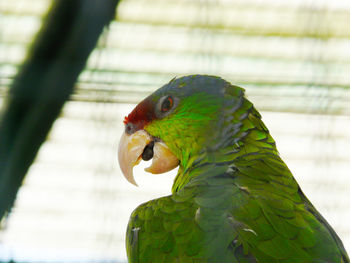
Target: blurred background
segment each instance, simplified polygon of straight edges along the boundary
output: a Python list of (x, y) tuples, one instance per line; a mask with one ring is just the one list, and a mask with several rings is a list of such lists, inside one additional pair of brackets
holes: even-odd
[[(159, 176), (143, 173), (144, 163), (135, 169), (139, 188), (129, 184), (122, 176), (117, 163), (117, 144), (123, 130), (122, 120), (140, 100), (176, 76), (196, 73), (218, 75), (246, 89), (247, 96), (257, 107), (276, 142), (280, 153), (308, 197), (334, 228), (350, 252), (350, 25), (350, 2), (346, 0), (157, 0), (122, 0), (118, 6), (115, 18), (101, 36), (76, 84), (75, 90), (54, 125), (20, 188), (14, 208), (0, 230), (0, 261), (33, 262), (126, 262), (124, 237), (129, 216), (137, 205), (148, 200), (169, 194), (176, 170)], [(4, 104), (11, 84), (52, 3), (50, 0), (0, 0), (0, 106)]]

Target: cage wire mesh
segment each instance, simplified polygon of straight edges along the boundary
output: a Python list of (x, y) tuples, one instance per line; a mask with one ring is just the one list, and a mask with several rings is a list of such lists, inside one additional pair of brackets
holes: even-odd
[[(138, 204), (170, 193), (171, 185), (176, 171), (161, 175), (144, 174), (142, 165), (136, 168), (136, 179), (141, 187), (135, 188), (124, 180), (117, 164), (117, 142), (123, 130), (122, 119), (138, 101), (174, 77), (194, 73), (218, 75), (245, 88), (248, 96), (262, 114), (264, 120), (276, 142), (280, 153), (308, 197), (334, 228), (342, 239), (346, 248), (350, 250), (350, 174), (350, 26), (350, 5), (349, 1), (313, 0), (308, 1), (258, 0), (123, 0), (119, 6), (116, 19), (104, 33), (80, 77), (75, 92), (54, 125), (49, 137), (32, 166), (20, 191), (15, 206), (0, 236), (0, 260), (39, 261), (91, 261), (126, 262), (124, 236), (129, 215)], [(34, 37), (51, 2), (47, 0), (0, 0), (0, 104), (6, 97), (6, 92)]]

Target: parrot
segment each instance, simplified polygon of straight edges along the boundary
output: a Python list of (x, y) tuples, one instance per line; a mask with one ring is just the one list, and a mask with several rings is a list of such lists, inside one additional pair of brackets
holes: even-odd
[(126, 250), (129, 263), (216, 262), (220, 263), (233, 262), (290, 263), (323, 262), (350, 262), (346, 251), (339, 237), (327, 221), (316, 209), (304, 194), (289, 169), (280, 156), (275, 143), (256, 108), (245, 96), (245, 90), (217, 76), (203, 75), (190, 75), (181, 77), (176, 77), (140, 102), (124, 120), (125, 129), (121, 137), (118, 148), (118, 160), (122, 173), (130, 183), (137, 185), (133, 175), (133, 167), (143, 160), (147, 161), (152, 159), (150, 167), (146, 168), (146, 172), (157, 174), (166, 172), (178, 167), (178, 171), (173, 183), (170, 195), (152, 200), (138, 206), (131, 214), (126, 233)]

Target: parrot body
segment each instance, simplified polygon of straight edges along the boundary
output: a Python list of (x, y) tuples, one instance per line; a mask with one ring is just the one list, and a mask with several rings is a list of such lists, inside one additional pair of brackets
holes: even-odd
[(211, 76), (192, 75), (173, 80), (141, 102), (125, 120), (126, 132), (131, 135), (139, 130), (145, 130), (156, 142), (162, 140), (177, 158), (180, 166), (172, 188), (172, 195), (149, 201), (141, 205), (132, 213), (127, 230), (126, 241), (128, 259), (130, 263), (185, 262), (260, 262), (264, 263), (333, 262), (350, 262), (340, 239), (331, 227), (305, 196), (286, 165), (279, 156), (275, 143), (261, 119), (260, 114), (244, 96), (244, 90), (229, 83), (220, 78)]

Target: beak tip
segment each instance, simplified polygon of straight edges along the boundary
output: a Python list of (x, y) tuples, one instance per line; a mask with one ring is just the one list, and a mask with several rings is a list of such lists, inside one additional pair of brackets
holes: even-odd
[(138, 187), (138, 184), (135, 182), (129, 182), (132, 184), (137, 187)]
[(123, 169), (121, 169), (124, 176), (127, 180), (130, 183), (136, 186), (138, 186), (134, 178), (133, 173), (133, 167), (127, 167), (130, 168), (123, 171)]
[(128, 179), (129, 182), (135, 186), (138, 187), (138, 185), (133, 177), (129, 178), (131, 179)]

